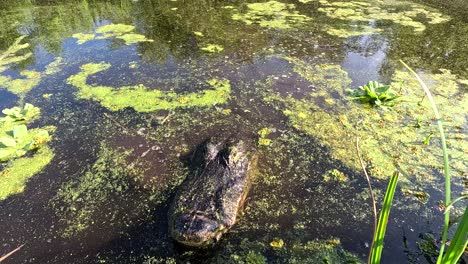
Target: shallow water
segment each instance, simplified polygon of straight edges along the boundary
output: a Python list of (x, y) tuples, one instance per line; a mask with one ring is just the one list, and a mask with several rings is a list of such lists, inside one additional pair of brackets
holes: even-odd
[[(454, 198), (466, 191), (468, 160), (466, 139), (468, 130), (468, 20), (463, 15), (468, 8), (461, 0), (451, 6), (435, 1), (410, 1), (351, 2), (354, 16), (343, 2), (317, 0), (305, 1), (262, 2), (268, 5), (249, 5), (250, 1), (162, 1), (154, 0), (84, 1), (1, 1), (0, 6), (0, 51), (5, 51), (22, 35), (27, 36), (21, 41), (31, 45), (16, 55), (32, 52), (32, 56), (0, 70), (0, 110), (29, 102), (41, 110), (41, 117), (28, 124), (29, 129), (52, 126), (51, 139), (46, 145), (53, 149), (54, 157), (45, 167), (27, 180), (22, 189), (0, 199), (0, 255), (24, 244), (23, 248), (4, 263), (319, 263), (352, 263), (366, 260), (372, 233), (372, 212), (366, 184), (353, 146), (357, 134), (361, 139), (361, 148), (380, 202), (388, 177), (398, 168), (402, 174), (385, 241), (382, 263), (432, 263), (434, 257), (424, 250), (424, 238), (431, 234), (438, 239), (443, 218), (439, 201), (443, 200), (443, 182), (435, 123), (426, 104), (418, 104), (423, 94), (397, 61), (403, 59), (424, 76), (442, 107), (451, 149)], [(238, 222), (212, 249), (190, 250), (174, 244), (167, 233), (167, 213), (177, 188), (190, 171), (190, 157), (196, 146), (210, 137), (239, 133), (256, 142), (259, 159), (258, 173)], [(371, 108), (351, 100), (345, 90), (365, 84), (373, 79), (391, 85), (403, 95), (393, 108)], [(14, 79), (29, 80), (23, 70), (37, 71), (33, 85), (8, 86)], [(134, 25), (123, 33), (103, 32), (103, 26), (117, 24)], [(267, 141), (258, 141), (258, 131), (268, 127)], [(11, 161), (0, 165), (5, 175), (12, 165)], [(284, 240), (283, 247), (274, 247), (270, 242)], [(422, 143), (430, 133), (436, 133), (427, 144)], [(466, 204), (461, 203), (454, 212), (459, 214)], [(11, 79), (2, 83), (1, 76)], [(27, 158), (40, 154), (31, 152)]]

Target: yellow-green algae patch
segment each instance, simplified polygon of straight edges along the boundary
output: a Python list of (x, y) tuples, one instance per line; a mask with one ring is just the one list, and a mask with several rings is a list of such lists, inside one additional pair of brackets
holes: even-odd
[(112, 194), (117, 194), (125, 192), (129, 190), (131, 181), (126, 156), (127, 158), (130, 152), (110, 148), (105, 145), (101, 145), (99, 157), (93, 165), (85, 171), (83, 175), (77, 179), (68, 182), (62, 185), (52, 203), (55, 208), (60, 210), (56, 213), (61, 216), (62, 220), (66, 222), (66, 226), (62, 233), (62, 237), (70, 237), (86, 229), (89, 225), (93, 224), (93, 214), (109, 199)]
[(82, 66), (80, 72), (68, 78), (68, 83), (78, 88), (77, 97), (84, 99), (89, 99), (98, 101), (104, 106), (113, 111), (121, 110), (127, 107), (131, 107), (140, 112), (150, 112), (158, 110), (171, 110), (184, 107), (208, 107), (220, 104), (226, 103), (231, 93), (231, 87), (228, 80), (224, 80), (212, 79), (207, 82), (213, 89), (207, 89), (200, 92), (180, 94), (170, 91), (163, 91), (155, 89), (150, 89), (142, 84), (131, 86), (125, 86), (116, 88), (107, 86), (91, 86), (86, 83), (88, 76), (109, 69), (111, 65), (106, 63), (90, 63)]
[[(377, 21), (386, 20), (404, 26), (412, 27), (415, 32), (420, 32), (426, 30), (426, 25), (421, 20), (422, 17), (427, 24), (437, 24), (449, 21), (450, 17), (442, 14), (435, 9), (427, 7), (423, 5), (400, 1), (376, 1), (372, 2), (360, 1), (341, 1), (333, 2), (325, 0), (319, 0), (323, 7), (317, 9), (326, 14), (328, 17), (348, 22), (354, 24), (351, 26), (344, 23), (341, 28), (331, 27), (326, 27), (325, 30), (328, 34), (340, 37), (347, 37), (371, 34), (382, 31), (379, 29), (370, 27), (366, 24)], [(367, 23), (362, 25), (354, 25), (357, 23)]]
[(0, 173), (0, 200), (6, 199), (9, 195), (17, 194), (23, 192), (27, 181), (30, 178), (41, 171), (44, 167), (50, 163), (54, 156), (53, 152), (48, 146), (44, 146), (37, 150), (32, 157), (24, 157), (15, 159), (10, 162)]
[(287, 4), (276, 1), (270, 1), (262, 3), (251, 3), (247, 4), (247, 13), (242, 13), (237, 10), (232, 16), (232, 19), (244, 22), (248, 25), (257, 24), (262, 27), (280, 29), (289, 29), (301, 25), (312, 19), (302, 14), (295, 10), (295, 4)]
[(96, 29), (95, 33), (77, 33), (72, 35), (72, 37), (77, 39), (77, 44), (83, 44), (89, 41), (94, 40), (100, 40), (112, 38), (116, 38), (124, 41), (126, 45), (131, 45), (136, 43), (145, 42), (153, 42), (153, 40), (146, 38), (143, 34), (134, 33), (135, 27), (131, 25), (119, 24), (109, 24), (100, 27)]
[(1, 74), (15, 64), (22, 62), (31, 57), (32, 53), (29, 52), (25, 53), (24, 49), (29, 47), (29, 43), (20, 44), (24, 37), (19, 37), (6, 51), (0, 54), (0, 88), (4, 88), (10, 92), (22, 97), (39, 83), (44, 75), (51, 75), (61, 71), (60, 67), (62, 64), (62, 59), (59, 57), (53, 62), (49, 64), (44, 72), (40, 72), (31, 70), (23, 70), (19, 72), (20, 78), (13, 78), (10, 76)]
[[(287, 116), (293, 127), (317, 138), (326, 146), (330, 148), (333, 157), (358, 170), (360, 169), (355, 149), (356, 136), (359, 136), (362, 154), (369, 167), (371, 173), (374, 177), (387, 178), (396, 168), (403, 172), (402, 181), (424, 184), (435, 180), (434, 170), (442, 169), (442, 154), (437, 137), (432, 139), (428, 145), (423, 144), (425, 138), (431, 133), (436, 133), (435, 121), (428, 100), (421, 100), (424, 94), (416, 80), (407, 72), (398, 70), (394, 74), (391, 85), (398, 91), (403, 82), (402, 98), (392, 109), (379, 109), (366, 106), (346, 100), (344, 91), (349, 85), (350, 81), (345, 72), (336, 65), (328, 65), (308, 66), (303, 62), (296, 59), (287, 58), (294, 66), (296, 72), (314, 85), (318, 91), (311, 93), (300, 99), (268, 93), (265, 97), (266, 102), (280, 103), (283, 113)], [(443, 116), (443, 121), (448, 133), (449, 155), (454, 176), (466, 176), (468, 160), (468, 144), (466, 144), (467, 133), (468, 96), (459, 89), (456, 76), (447, 70), (440, 70), (440, 73), (432, 74), (421, 72), (424, 80), (428, 83)], [(335, 98), (333, 108), (321, 106), (319, 98)], [(330, 76), (331, 71), (321, 71), (316, 69), (334, 69), (335, 77)]]
[(211, 53), (218, 53), (224, 50), (223, 46), (216, 44), (209, 44), (205, 46), (200, 48), (203, 51)]
[[(27, 129), (26, 124), (31, 122), (39, 117), (40, 109), (27, 103), (24, 108), (16, 107), (1, 111), (7, 116), (0, 118), (0, 193), (0, 200), (6, 199), (8, 196), (22, 192), (28, 179), (42, 170), (52, 159), (54, 155), (51, 149), (45, 143), (50, 140), (49, 131), (53, 131), (55, 127), (45, 127), (41, 128)], [(27, 154), (31, 155), (25, 156)]]

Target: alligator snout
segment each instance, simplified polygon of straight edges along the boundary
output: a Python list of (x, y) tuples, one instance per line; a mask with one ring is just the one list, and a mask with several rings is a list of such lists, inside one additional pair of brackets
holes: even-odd
[(180, 243), (189, 246), (201, 246), (206, 245), (218, 240), (221, 235), (224, 228), (222, 224), (218, 220), (213, 218), (213, 216), (201, 211), (194, 211), (181, 214), (174, 222), (174, 227), (172, 231), (172, 237)]

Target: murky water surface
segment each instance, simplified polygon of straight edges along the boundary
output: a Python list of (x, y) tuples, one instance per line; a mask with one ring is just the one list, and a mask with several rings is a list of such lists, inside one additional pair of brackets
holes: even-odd
[[(380, 202), (388, 179), (395, 169), (402, 171), (383, 251), (383, 263), (433, 263), (429, 245), (439, 238), (443, 215), (440, 208), (443, 194), (442, 160), (435, 120), (418, 84), (398, 61), (402, 59), (413, 67), (429, 85), (441, 109), (448, 134), (453, 178), (453, 196), (457, 197), (466, 191), (468, 161), (467, 126), (468, 102), (468, 6), (464, 1), (449, 3), (434, 1), (331, 1), (326, 0), (238, 1), (180, 0), (58, 1), (0, 1), (0, 109), (23, 108), (5, 112), (9, 117), (2, 119), (0, 159), (0, 255), (25, 245), (4, 263), (360, 263), (366, 260), (372, 233), (371, 203), (355, 147), (356, 137)], [(212, 249), (192, 250), (174, 244), (168, 234), (168, 211), (178, 187), (190, 172), (190, 158), (197, 145), (213, 136), (224, 137), (238, 133), (255, 142), (259, 158), (256, 176), (239, 222)], [(387, 84), (400, 96), (393, 106), (373, 107), (351, 99), (346, 89), (356, 89), (372, 80)], [(466, 204), (460, 203), (453, 215), (459, 214)], [(25, 124), (28, 130), (22, 133), (16, 124)]]

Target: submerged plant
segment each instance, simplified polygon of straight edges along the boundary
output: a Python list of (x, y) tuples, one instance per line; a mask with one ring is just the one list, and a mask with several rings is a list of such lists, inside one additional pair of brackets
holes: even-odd
[(393, 92), (390, 85), (385, 85), (380, 83), (376, 81), (370, 81), (365, 85), (360, 87), (356, 90), (349, 90), (349, 94), (355, 99), (359, 100), (363, 103), (369, 103), (373, 105), (380, 106), (384, 105), (386, 106), (390, 106), (394, 104), (393, 100), (397, 99), (399, 96)]

